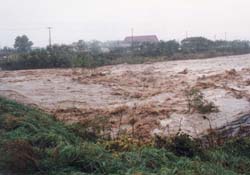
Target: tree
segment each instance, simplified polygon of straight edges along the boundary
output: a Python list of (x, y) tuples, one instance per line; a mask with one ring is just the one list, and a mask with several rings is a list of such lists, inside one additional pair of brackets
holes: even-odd
[(14, 54), (14, 49), (9, 47), (5, 47), (7, 46), (3, 47), (3, 49), (0, 49), (0, 57), (5, 57), (12, 54), (13, 52)]
[(83, 40), (79, 40), (79, 41), (72, 44), (78, 53), (79, 52), (86, 52), (88, 49), (87, 43)]
[(25, 35), (22, 36), (17, 36), (15, 40), (14, 48), (19, 52), (22, 52), (23, 53), (31, 51), (31, 47), (33, 44), (33, 42), (28, 40), (30, 39)]
[(182, 50), (185, 52), (189, 52), (194, 53), (207, 51), (213, 49), (214, 45), (214, 42), (206, 38), (202, 37), (189, 37), (191, 38), (187, 38), (181, 41), (182, 46)]
[(166, 42), (162, 41), (159, 43), (160, 51), (161, 55), (164, 55), (171, 56), (178, 52), (179, 51), (180, 45), (176, 40), (170, 40)]
[(90, 51), (92, 54), (97, 55), (101, 53), (102, 52), (101, 49), (101, 42), (94, 40), (92, 41), (88, 44)]

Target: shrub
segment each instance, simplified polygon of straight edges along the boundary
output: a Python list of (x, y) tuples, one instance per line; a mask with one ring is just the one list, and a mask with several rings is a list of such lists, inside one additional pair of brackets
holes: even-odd
[(39, 164), (38, 166), (38, 162), (39, 158), (38, 155), (31, 145), (25, 140), (21, 140), (15, 139), (17, 140), (11, 140), (4, 143), (2, 147), (1, 152), (5, 155), (1, 154), (3, 157), (0, 158), (0, 161), (9, 169), (15, 172), (26, 172), (38, 170)]
[(178, 156), (192, 157), (203, 154), (202, 153), (202, 149), (201, 146), (198, 141), (193, 140), (190, 136), (186, 134), (181, 133), (171, 138), (163, 138), (159, 136), (156, 136), (155, 139), (155, 146), (158, 148), (164, 148), (174, 153)]
[(113, 140), (109, 140), (100, 142), (100, 144), (104, 146), (106, 150), (113, 152), (120, 152), (133, 151), (133, 150), (142, 146), (147, 146), (143, 142), (137, 139), (130, 137), (126, 135), (123, 135)]
[(110, 139), (111, 127), (111, 125), (109, 121), (110, 119), (110, 117), (106, 116), (97, 116), (93, 119), (89, 119), (84, 121), (85, 122), (78, 123), (68, 126), (68, 130), (69, 129), (75, 134), (79, 137), (83, 138), (85, 140), (92, 141), (96, 141), (99, 139), (97, 138), (106, 139)]
[(68, 126), (67, 126), (69, 130), (73, 132), (73, 133), (79, 137), (80, 137), (84, 140), (96, 142), (97, 141), (99, 137), (98, 137), (97, 133), (91, 130), (87, 127), (86, 128), (86, 124), (76, 123)]
[(230, 140), (226, 141), (222, 148), (229, 153), (236, 156), (245, 156), (250, 157), (250, 151), (249, 153), (250, 147), (250, 139), (246, 137), (247, 138), (234, 138)]
[(197, 111), (202, 114), (210, 113), (214, 112), (218, 112), (218, 107), (212, 102), (208, 102), (208, 101), (204, 99), (204, 95), (203, 94), (200, 90), (193, 88), (191, 89), (186, 91), (185, 93), (187, 98), (188, 104), (188, 110), (190, 113), (191, 109), (193, 109)]
[(22, 122), (22, 118), (13, 116), (14, 115), (8, 115), (2, 118), (3, 120), (2, 122), (1, 120), (0, 127), (1, 128), (2, 128), (6, 130), (12, 130), (20, 126), (21, 126)]

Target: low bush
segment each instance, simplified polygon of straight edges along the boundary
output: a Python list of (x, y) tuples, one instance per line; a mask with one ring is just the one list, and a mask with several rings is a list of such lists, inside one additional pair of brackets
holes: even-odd
[(194, 88), (190, 88), (192, 89), (186, 91), (186, 95), (188, 103), (188, 111), (190, 112), (192, 109), (197, 111), (202, 114), (205, 114), (214, 112), (218, 112), (218, 107), (212, 102), (208, 102), (208, 101), (204, 99), (204, 97), (203, 93), (199, 90)]
[(196, 140), (192, 139), (189, 135), (181, 133), (180, 133), (174, 137), (169, 137), (171, 138), (166, 137), (156, 136), (155, 139), (155, 146), (158, 148), (164, 148), (172, 152), (178, 156), (192, 157), (197, 156), (201, 156), (203, 152), (202, 149), (202, 145)]
[(16, 140), (9, 140), (2, 144), (1, 152), (3, 157), (1, 158), (0, 159), (6, 168), (14, 171), (23, 173), (26, 172), (26, 173), (34, 171), (38, 171), (39, 166), (38, 163), (38, 155), (32, 146), (28, 141), (15, 139)]
[(126, 152), (135, 150), (142, 147), (148, 146), (152, 143), (146, 143), (144, 142), (127, 135), (122, 135), (112, 140), (103, 140), (98, 142), (107, 150), (111, 152)]

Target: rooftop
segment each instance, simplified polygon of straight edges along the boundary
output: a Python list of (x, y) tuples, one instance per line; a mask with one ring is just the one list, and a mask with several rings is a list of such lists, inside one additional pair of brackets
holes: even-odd
[(156, 35), (143, 35), (141, 36), (129, 36), (125, 37), (124, 41), (127, 42), (132, 42), (132, 40), (135, 42), (148, 42), (152, 43), (159, 42), (159, 41)]

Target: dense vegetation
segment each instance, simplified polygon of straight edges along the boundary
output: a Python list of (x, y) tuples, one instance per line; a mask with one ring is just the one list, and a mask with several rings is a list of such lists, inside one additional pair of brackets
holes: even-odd
[(32, 43), (26, 36), (16, 37), (15, 45), (15, 49), (7, 48), (0, 50), (0, 68), (8, 70), (44, 68), (56, 68), (79, 67), (89, 67), (91, 68), (100, 66), (124, 63), (135, 64), (147, 62), (168, 60), (191, 59), (212, 57), (224, 55), (229, 55), (250, 53), (250, 45), (248, 41), (214, 41), (201, 37), (193, 37), (184, 39), (180, 43), (174, 40), (166, 41), (161, 41), (157, 43), (134, 43), (125, 47), (121, 44), (113, 42), (109, 43), (110, 42), (103, 43), (96, 41), (89, 42), (79, 41), (70, 45), (54, 45), (51, 47), (40, 49), (31, 50)]
[(144, 145), (139, 144), (131, 138), (124, 137), (116, 140), (89, 139), (89, 133), (84, 128), (77, 125), (66, 125), (56, 120), (51, 116), (41, 111), (19, 104), (15, 102), (0, 98), (0, 173), (8, 173), (42, 175), (72, 175), (95, 174), (129, 174), (140, 175), (155, 174), (168, 175), (172, 174), (185, 175), (183, 174), (220, 175), (249, 174), (250, 170), (250, 138), (233, 139), (221, 146), (218, 146), (204, 150), (197, 141), (193, 141), (186, 135), (181, 134), (171, 139), (165, 139), (156, 137), (155, 141)]

